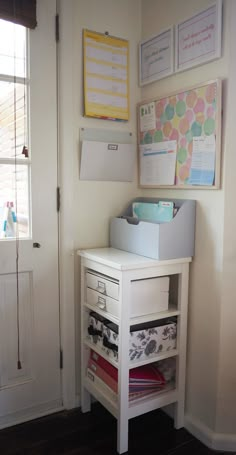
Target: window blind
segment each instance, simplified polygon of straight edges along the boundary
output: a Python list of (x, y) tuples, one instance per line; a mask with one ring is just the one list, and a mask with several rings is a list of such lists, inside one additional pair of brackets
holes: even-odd
[(33, 29), (37, 26), (36, 13), (36, 0), (0, 0), (0, 19), (2, 19), (13, 22), (17, 24), (22, 25), (28, 28)]

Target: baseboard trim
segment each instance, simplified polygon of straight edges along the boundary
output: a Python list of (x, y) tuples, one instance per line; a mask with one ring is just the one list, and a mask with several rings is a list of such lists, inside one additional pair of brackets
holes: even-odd
[(51, 414), (61, 411), (65, 408), (61, 404), (61, 400), (55, 400), (55, 401), (43, 404), (33, 407), (20, 411), (15, 412), (4, 416), (0, 416), (0, 429), (2, 429), (16, 425), (45, 416)]
[(194, 436), (198, 439), (204, 444), (211, 449), (221, 451), (227, 451), (232, 452), (236, 451), (236, 435), (221, 433), (216, 433), (201, 422), (194, 418), (189, 415), (185, 415), (185, 428)]
[(81, 407), (81, 404), (80, 395), (76, 394), (75, 397), (75, 407)]
[(224, 451), (235, 452), (236, 450), (236, 433), (235, 435), (222, 433), (216, 433), (214, 436), (213, 444), (212, 448), (215, 450)]

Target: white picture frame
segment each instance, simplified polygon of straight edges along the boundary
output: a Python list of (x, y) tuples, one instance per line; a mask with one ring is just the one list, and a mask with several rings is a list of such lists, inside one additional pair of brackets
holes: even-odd
[(206, 9), (201, 11), (195, 15), (177, 24), (175, 28), (175, 72), (179, 72), (211, 61), (221, 57), (222, 15), (222, 0), (218, 0)]
[(140, 42), (139, 47), (139, 85), (143, 86), (173, 74), (174, 70), (174, 30), (172, 26), (160, 32), (159, 34), (149, 38)]

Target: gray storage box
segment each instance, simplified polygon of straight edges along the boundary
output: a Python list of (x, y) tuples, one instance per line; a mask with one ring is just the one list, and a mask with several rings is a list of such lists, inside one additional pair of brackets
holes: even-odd
[[(142, 198), (133, 199), (121, 216), (112, 218), (110, 224), (110, 246), (114, 248), (119, 249), (137, 254), (159, 260), (163, 260), (190, 257), (194, 257), (195, 222), (196, 201), (192, 200), (157, 198)], [(161, 224), (144, 221), (140, 221), (132, 217), (132, 202), (151, 202), (156, 203), (160, 201), (173, 201), (175, 206), (178, 210), (176, 214), (172, 220), (166, 223)]]

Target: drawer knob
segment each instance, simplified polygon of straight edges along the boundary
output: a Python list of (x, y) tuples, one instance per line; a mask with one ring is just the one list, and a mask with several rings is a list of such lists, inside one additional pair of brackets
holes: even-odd
[(98, 297), (98, 301), (97, 303), (99, 308), (106, 311), (106, 300), (104, 298), (100, 297)]

